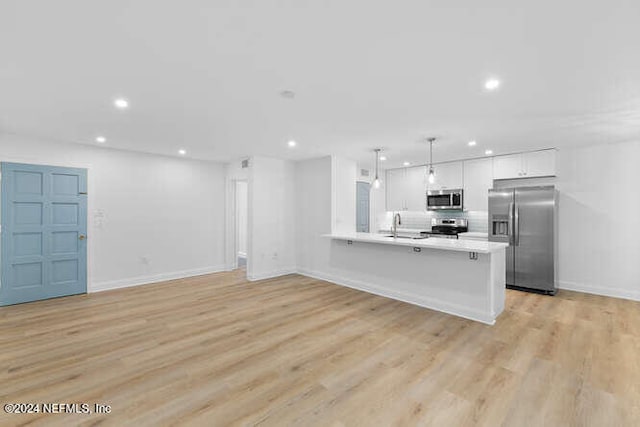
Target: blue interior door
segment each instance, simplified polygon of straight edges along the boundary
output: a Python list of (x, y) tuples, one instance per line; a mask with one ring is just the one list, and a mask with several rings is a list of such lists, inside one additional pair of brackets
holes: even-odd
[(87, 199), (87, 174), (85, 169), (69, 168), (11, 163), (2, 163), (1, 198), (1, 260), (0, 305), (8, 305), (69, 295), (85, 293), (87, 288), (86, 249)]

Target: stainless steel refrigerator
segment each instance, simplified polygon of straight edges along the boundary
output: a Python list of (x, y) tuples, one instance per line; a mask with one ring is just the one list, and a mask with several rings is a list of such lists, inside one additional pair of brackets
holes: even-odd
[(509, 188), (489, 190), (489, 241), (509, 243), (506, 253), (506, 279), (507, 287), (511, 288), (536, 291), (554, 295), (557, 290), (555, 283), (555, 229), (557, 202), (557, 192), (553, 186)]

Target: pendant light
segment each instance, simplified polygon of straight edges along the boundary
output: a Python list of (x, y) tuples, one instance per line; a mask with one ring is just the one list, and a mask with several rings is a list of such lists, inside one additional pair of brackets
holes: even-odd
[(375, 177), (373, 182), (372, 185), (374, 189), (379, 189), (381, 185), (381, 181), (379, 178), (379, 156), (381, 149), (378, 148), (373, 150), (374, 151), (376, 156), (375, 163)]
[(435, 181), (435, 172), (433, 168), (433, 155), (432, 157), (433, 144), (436, 138), (430, 137), (432, 138), (428, 138), (429, 146), (429, 161), (428, 182), (432, 185)]

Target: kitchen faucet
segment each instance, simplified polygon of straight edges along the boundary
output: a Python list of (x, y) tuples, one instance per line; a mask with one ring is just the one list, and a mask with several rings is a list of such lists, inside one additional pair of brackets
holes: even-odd
[(393, 238), (397, 238), (397, 226), (400, 225), (401, 225), (401, 218), (400, 213), (396, 213), (393, 218)]

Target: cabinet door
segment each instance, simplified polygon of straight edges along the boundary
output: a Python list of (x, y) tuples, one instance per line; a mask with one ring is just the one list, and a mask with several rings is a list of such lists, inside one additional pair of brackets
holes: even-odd
[(555, 164), (556, 154), (555, 150), (544, 150), (542, 151), (530, 152), (524, 154), (524, 175), (528, 177), (556, 176)]
[(434, 165), (435, 181), (433, 184), (428, 184), (428, 188), (432, 190), (449, 189), (458, 189), (463, 188), (463, 166), (462, 162), (451, 162)]
[(405, 192), (406, 202), (405, 206), (408, 211), (426, 211), (426, 177), (427, 167), (412, 167), (406, 169), (405, 179), (406, 183)]
[(386, 172), (386, 181), (385, 185), (386, 189), (386, 211), (398, 211), (405, 210), (406, 205), (405, 200), (405, 169), (391, 169)]
[(493, 160), (493, 179), (510, 179), (523, 177), (523, 161), (522, 154), (513, 154), (515, 155), (496, 156)]
[(489, 158), (464, 161), (464, 210), (471, 211), (488, 211), (488, 191), (493, 185), (492, 167), (493, 159)]

